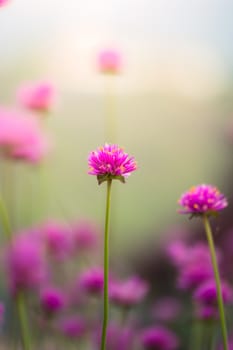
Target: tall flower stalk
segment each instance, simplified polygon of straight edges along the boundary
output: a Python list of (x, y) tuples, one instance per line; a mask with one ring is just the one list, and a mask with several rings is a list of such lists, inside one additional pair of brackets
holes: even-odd
[(217, 294), (217, 298), (221, 328), (222, 332), (223, 344), (223, 349), (228, 350), (228, 341), (226, 321), (223, 300), (221, 283), (217, 260), (216, 254), (211, 227), (209, 221), (209, 216), (216, 215), (228, 205), (227, 201), (224, 195), (215, 187), (211, 185), (206, 185), (204, 184), (193, 187), (182, 195), (178, 202), (182, 206), (182, 210), (179, 210), (181, 214), (190, 214), (191, 217), (196, 216), (200, 216), (203, 220), (205, 230), (210, 252), (214, 274), (216, 286)]
[[(15, 301), (19, 320), (21, 336), (22, 340), (23, 350), (30, 350), (31, 348), (31, 344), (30, 333), (28, 323), (26, 308), (25, 304), (25, 300), (23, 292), (18, 292), (16, 296), (15, 297)], [(3, 229), (6, 238), (10, 245), (11, 243), (12, 245), (12, 237), (13, 239), (11, 226), (6, 207), (5, 206), (4, 202), (0, 197), (0, 216)]]
[(90, 153), (88, 160), (89, 168), (89, 174), (97, 176), (97, 180), (99, 185), (106, 181), (107, 183), (106, 205), (105, 218), (104, 252), (104, 292), (103, 317), (101, 343), (101, 350), (106, 350), (106, 342), (108, 322), (109, 308), (108, 278), (109, 272), (109, 234), (110, 212), (111, 196), (112, 180), (119, 180), (123, 183), (125, 183), (125, 178), (129, 176), (137, 167), (134, 157), (131, 157), (116, 145), (106, 144), (105, 145)]

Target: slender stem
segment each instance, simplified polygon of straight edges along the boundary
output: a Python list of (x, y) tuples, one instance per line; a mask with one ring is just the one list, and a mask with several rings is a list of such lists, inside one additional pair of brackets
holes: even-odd
[(2, 224), (2, 227), (4, 231), (5, 236), (8, 241), (11, 241), (12, 239), (12, 232), (10, 222), (8, 215), (7, 210), (4, 203), (3, 199), (0, 196), (0, 216)]
[(101, 346), (101, 350), (105, 350), (106, 346), (107, 324), (108, 326), (108, 311), (109, 307), (108, 292), (108, 286), (109, 254), (109, 226), (110, 212), (111, 194), (111, 190), (112, 180), (108, 180), (107, 183), (106, 207), (105, 218), (105, 226), (104, 247), (104, 312), (102, 328)]
[(30, 339), (30, 335), (28, 326), (28, 322), (25, 304), (25, 299), (23, 294), (21, 293), (23, 292), (19, 292), (16, 298), (17, 307), (19, 318), (20, 323), (20, 327), (22, 338), (23, 349), (26, 350), (30, 350), (31, 346), (30, 347), (31, 342)]
[[(18, 314), (20, 324), (21, 332), (23, 347), (24, 350), (30, 350), (30, 336), (27, 319), (26, 310), (24, 301), (24, 297), (22, 293), (19, 293), (16, 298), (16, 303)], [(12, 243), (12, 230), (8, 214), (4, 202), (0, 196), (0, 218), (6, 239), (11, 243)]]
[(194, 321), (193, 319), (193, 323), (190, 336), (189, 343), (189, 349), (192, 350), (199, 350), (202, 348), (203, 338), (203, 323), (200, 321), (195, 319)]
[(204, 215), (203, 218), (204, 225), (208, 242), (210, 250), (212, 262), (214, 273), (217, 291), (217, 297), (220, 320), (223, 342), (223, 348), (224, 350), (228, 350), (228, 340), (226, 322), (225, 317), (223, 300), (222, 295), (221, 284), (219, 272), (218, 268), (216, 255), (213, 238), (212, 232), (208, 217), (207, 215)]

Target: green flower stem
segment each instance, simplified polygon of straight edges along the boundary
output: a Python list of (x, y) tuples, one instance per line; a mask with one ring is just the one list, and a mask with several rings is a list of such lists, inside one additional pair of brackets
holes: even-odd
[(110, 213), (111, 193), (111, 189), (112, 181), (110, 178), (107, 182), (107, 188), (106, 203), (105, 222), (105, 226), (104, 247), (104, 311), (103, 322), (102, 327), (101, 348), (101, 350), (105, 350), (106, 348), (106, 337), (107, 333), (108, 317), (109, 302), (108, 297), (108, 285), (109, 263), (109, 225)]
[(212, 263), (213, 267), (216, 285), (217, 291), (217, 297), (220, 320), (223, 342), (223, 348), (224, 350), (228, 350), (228, 340), (226, 322), (225, 317), (223, 300), (222, 295), (221, 284), (219, 272), (218, 268), (216, 255), (213, 238), (212, 232), (208, 217), (207, 215), (203, 215), (203, 220), (207, 238), (210, 250)]
[(29, 350), (31, 349), (31, 345), (30, 332), (28, 326), (28, 322), (26, 310), (25, 300), (24, 296), (22, 292), (19, 292), (16, 298), (16, 301), (19, 319), (20, 325), (20, 330), (21, 332), (23, 349), (25, 350)]
[[(25, 304), (24, 299), (24, 295), (21, 293), (19, 293), (16, 298), (16, 303), (18, 314), (21, 332), (23, 347), (24, 350), (30, 350), (30, 343), (31, 343), (30, 339), (30, 335), (29, 331), (27, 318)], [(5, 206), (4, 202), (0, 196), (0, 218), (6, 239), (11, 243), (12, 241), (12, 231), (6, 207)]]

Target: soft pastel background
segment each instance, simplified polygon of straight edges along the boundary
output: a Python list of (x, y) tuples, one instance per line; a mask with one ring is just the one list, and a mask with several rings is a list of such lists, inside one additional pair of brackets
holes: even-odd
[(92, 218), (103, 223), (105, 192), (104, 185), (98, 187), (95, 178), (87, 175), (87, 157), (89, 152), (105, 142), (104, 125), (106, 79), (96, 69), (96, 57), (99, 51), (109, 47), (121, 51), (124, 65), (122, 73), (114, 78), (117, 114), (117, 138), (119, 143), (138, 160), (139, 170), (128, 179), (127, 185), (115, 184), (115, 208), (113, 214), (115, 225), (114, 239), (117, 249), (128, 249), (127, 243), (144, 241), (148, 231), (154, 234), (167, 229), (172, 222), (184, 222), (184, 218), (178, 218), (176, 201), (182, 191), (196, 183), (216, 183), (222, 190), (226, 190), (232, 163), (232, 146), (230, 138), (233, 119), (232, 87), (233, 83), (233, 34), (232, 19), (233, 3), (229, 0), (102, 0), (70, 1), (54, 0), (12, 0), (9, 4), (0, 10), (0, 101), (3, 106), (15, 104), (15, 93), (21, 82), (46, 79), (54, 83), (58, 92), (58, 99), (55, 108), (45, 123), (53, 143), (53, 150), (45, 168), (36, 173), (34, 169), (26, 170), (19, 167), (16, 177), (17, 197), (16, 220), (19, 227), (38, 222), (49, 217), (69, 219), (84, 217)]

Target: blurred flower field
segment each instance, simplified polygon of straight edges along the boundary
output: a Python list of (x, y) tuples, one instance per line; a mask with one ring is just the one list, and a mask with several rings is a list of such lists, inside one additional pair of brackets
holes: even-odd
[[(106, 13), (113, 19), (121, 18), (117, 4), (111, 1), (113, 7), (110, 12), (106, 1), (86, 8), (90, 18), (86, 19), (89, 31), (75, 30), (72, 14), (72, 6), (77, 10), (77, 3), (72, 2), (71, 8), (64, 6), (64, 19), (70, 14), (70, 27), (66, 27), (69, 21), (55, 20), (55, 13), (60, 19), (61, 7), (55, 12), (53, 1), (36, 5), (39, 17), (45, 20), (43, 29), (39, 20), (32, 23), (35, 13), (28, 1), (24, 0), (26, 29), (33, 29), (28, 43), (22, 39), (22, 54), (18, 48), (20, 41), (17, 35), (1, 53), (3, 59), (0, 69), (2, 88), (0, 92), (0, 255), (1, 262), (0, 305), (0, 349), (29, 350), (229, 350), (233, 349), (233, 181), (232, 145), (233, 141), (232, 106), (232, 74), (221, 66), (214, 51), (201, 50), (201, 44), (188, 48), (177, 46), (177, 53), (170, 41), (156, 32), (156, 46), (153, 38), (130, 37), (132, 27), (125, 31), (124, 20), (117, 36), (108, 21), (109, 35), (94, 30)], [(16, 33), (10, 22), (15, 19), (18, 28), (22, 11), (18, 0), (0, 0), (0, 43)], [(141, 1), (135, 1), (135, 10), (138, 17), (144, 7)], [(169, 16), (176, 18), (175, 6)], [(149, 19), (147, 24), (144, 18), (142, 23), (148, 31)], [(158, 0), (158, 10), (164, 7)], [(205, 10), (198, 2), (198, 9)]]

